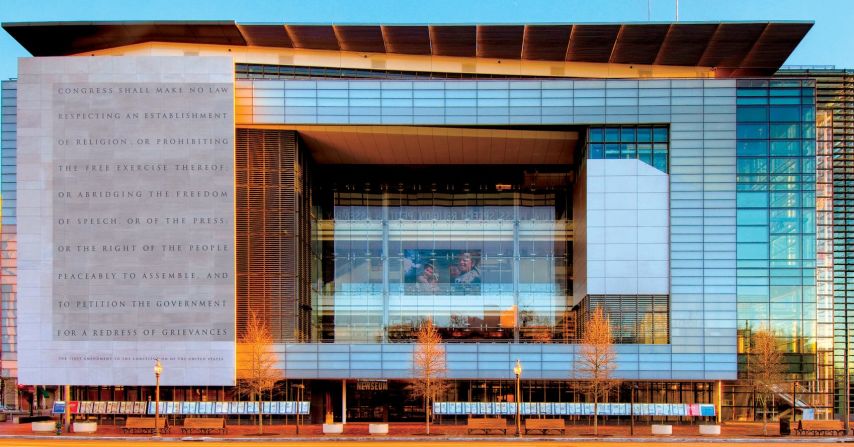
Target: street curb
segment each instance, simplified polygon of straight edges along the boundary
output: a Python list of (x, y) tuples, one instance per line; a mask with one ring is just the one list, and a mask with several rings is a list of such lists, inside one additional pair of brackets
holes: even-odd
[(0, 439), (54, 440), (58, 441), (67, 440), (93, 440), (135, 442), (237, 442), (326, 442), (330, 441), (353, 442), (425, 442), (493, 442), (497, 443), (530, 442), (590, 442), (613, 443), (681, 443), (692, 442), (715, 443), (789, 443), (793, 444), (810, 443), (854, 443), (854, 438), (850, 437), (803, 438), (781, 437), (749, 437), (745, 438), (707, 437), (645, 437), (639, 438), (617, 437), (519, 437), (437, 437), (365, 436), (323, 436), (301, 437), (259, 437), (247, 436), (238, 438), (234, 437), (221, 438), (215, 437), (159, 437), (89, 436), (58, 436), (16, 435), (0, 435)]

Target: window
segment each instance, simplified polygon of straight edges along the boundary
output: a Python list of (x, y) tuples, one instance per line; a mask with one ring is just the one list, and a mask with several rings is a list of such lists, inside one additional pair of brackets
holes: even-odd
[(607, 127), (592, 127), (588, 129), (587, 138), (587, 159), (637, 159), (663, 172), (669, 172), (669, 128), (664, 126), (609, 126)]

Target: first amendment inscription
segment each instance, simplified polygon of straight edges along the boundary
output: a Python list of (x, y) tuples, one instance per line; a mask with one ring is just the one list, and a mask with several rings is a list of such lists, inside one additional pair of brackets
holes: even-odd
[[(42, 154), (37, 163), (20, 163), (19, 172), (41, 177), (46, 181), (38, 202), (43, 218), (37, 240), (21, 238), (21, 251), (44, 267), (30, 303), (38, 302), (42, 322), (37, 334), (25, 326), (23, 332), (40, 340), (41, 363), (59, 368), (55, 374), (30, 363), (26, 355), (21, 358), (21, 378), (36, 370), (38, 379), (25, 383), (140, 384), (149, 382), (147, 371), (153, 358), (160, 358), (166, 367), (181, 368), (171, 380), (164, 374), (164, 384), (232, 384), (234, 353), (234, 276), (233, 83), (216, 74), (231, 75), (231, 61), (227, 58), (196, 58), (214, 74), (200, 74), (182, 58), (136, 58), (108, 58), (114, 71), (125, 72), (121, 65), (148, 66), (150, 71), (83, 82), (64, 74), (59, 66), (75, 57), (31, 61), (45, 65), (31, 84), (22, 60), (22, 103), (26, 104), (29, 85), (41, 96), (38, 152)], [(102, 367), (125, 369), (93, 382)], [(89, 375), (69, 381), (68, 376), (87, 370)], [(26, 106), (18, 113), (25, 121), (29, 112)], [(21, 339), (22, 352), (28, 343)]]

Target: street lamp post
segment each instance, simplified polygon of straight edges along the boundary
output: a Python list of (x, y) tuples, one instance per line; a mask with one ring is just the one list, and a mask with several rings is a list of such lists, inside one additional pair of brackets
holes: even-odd
[(155, 424), (154, 437), (160, 437), (159, 424), (159, 398), (160, 376), (163, 369), (160, 361), (156, 358), (154, 368), (154, 372), (156, 380), (155, 399)]
[(521, 436), (521, 393), (520, 380), (522, 372), (522, 367), (520, 362), (517, 358), (513, 371), (515, 375), (516, 383), (516, 436), (519, 437)]
[(635, 395), (635, 389), (637, 388), (637, 384), (633, 383), (631, 385), (631, 389), (630, 394), (631, 392), (630, 405), (630, 435), (634, 437), (635, 423), (634, 411)]

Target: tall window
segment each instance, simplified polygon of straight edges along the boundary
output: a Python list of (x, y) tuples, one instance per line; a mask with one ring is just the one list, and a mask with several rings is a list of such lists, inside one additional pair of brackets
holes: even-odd
[[(736, 263), (740, 377), (744, 378), (749, 355), (751, 333), (763, 326), (777, 334), (788, 363), (788, 379), (801, 381), (808, 389), (799, 391), (807, 400), (815, 384), (817, 336), (816, 275), (816, 152), (814, 80), (739, 80), (737, 87), (737, 145), (736, 149), (737, 177), (737, 258)], [(735, 393), (735, 418), (750, 414), (750, 396), (746, 393)]]

